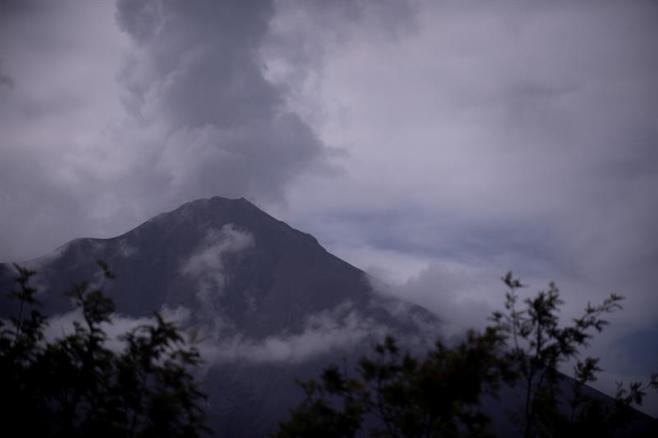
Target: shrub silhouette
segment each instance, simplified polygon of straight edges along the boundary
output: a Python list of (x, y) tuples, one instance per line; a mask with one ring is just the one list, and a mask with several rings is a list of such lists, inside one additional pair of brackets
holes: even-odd
[[(603, 316), (621, 308), (622, 296), (612, 294), (598, 306), (588, 305), (580, 316), (567, 325), (560, 324), (559, 313), (562, 303), (558, 288), (551, 283), (548, 289), (519, 303), (518, 289), (524, 286), (509, 272), (502, 280), (508, 288), (503, 311), (493, 312), (490, 325), (481, 333), (471, 330), (459, 344), (449, 347), (439, 340), (428, 354), (420, 358), (401, 352), (394, 339), (389, 337), (375, 347), (374, 355), (361, 359), (352, 377), (334, 365), (326, 369), (319, 380), (301, 382), (306, 398), (292, 411), (289, 420), (281, 423), (277, 434), (279, 438), (302, 437), (353, 437), (359, 435), (393, 437), (488, 436), (490, 420), (482, 409), (483, 396), (497, 397), (501, 386), (507, 386), (524, 395), (520, 411), (510, 413), (519, 437), (560, 436), (609, 436), (626, 431), (630, 423), (639, 415), (631, 406), (641, 404), (647, 389), (658, 387), (658, 376), (654, 375), (648, 384), (633, 382), (627, 387), (621, 386), (613, 403), (585, 388), (600, 371), (597, 358), (580, 358), (581, 349), (608, 324)], [(568, 361), (575, 361), (573, 380), (569, 380), (557, 370)], [(650, 434), (645, 421), (642, 432)]]
[[(39, 309), (35, 288), (29, 285), (35, 271), (15, 265), (18, 274), (11, 296), (18, 301), (18, 313), (6, 321), (0, 321), (0, 411), (4, 436), (80, 437), (84, 436), (105, 437), (197, 437), (206, 431), (202, 406), (205, 397), (192, 373), (200, 362), (199, 352), (185, 342), (179, 330), (156, 312), (152, 323), (139, 326), (121, 335), (122, 347), (119, 351), (108, 347), (107, 324), (111, 324), (115, 306), (102, 289), (85, 282), (74, 285), (68, 293), (74, 307), (82, 316), (81, 321), (75, 321), (73, 332), (52, 340), (44, 338), (48, 319)], [(104, 263), (98, 262), (106, 280), (114, 276)]]

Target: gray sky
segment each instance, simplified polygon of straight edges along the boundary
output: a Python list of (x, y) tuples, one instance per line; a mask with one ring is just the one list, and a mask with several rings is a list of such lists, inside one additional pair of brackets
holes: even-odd
[(651, 1), (472, 2), (341, 0), (213, 1), (121, 0), (117, 2), (0, 0), (0, 261), (38, 256), (76, 236), (109, 236), (126, 231), (151, 216), (192, 199), (214, 195), (248, 198), (274, 215), (314, 235), (331, 251), (386, 281), (391, 292), (421, 303), (443, 315), (457, 329), (476, 324), (503, 299), (498, 277), (511, 268), (536, 290), (553, 278), (562, 287), (569, 313), (616, 290), (627, 295), (624, 311), (614, 316), (608, 337), (595, 345), (609, 377), (641, 377), (658, 368), (658, 49), (658, 3)]

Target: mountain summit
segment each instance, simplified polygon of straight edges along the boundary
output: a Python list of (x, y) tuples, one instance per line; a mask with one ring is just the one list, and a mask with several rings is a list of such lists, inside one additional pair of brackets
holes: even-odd
[[(174, 320), (195, 339), (204, 359), (204, 388), (209, 396), (206, 412), (216, 437), (266, 437), (300, 400), (302, 392), (293, 381), (315, 377), (329, 364), (340, 360), (349, 367), (387, 334), (394, 334), (407, 348), (428, 345), (438, 332), (439, 320), (423, 308), (376, 292), (362, 271), (327, 252), (316, 239), (270, 216), (246, 200), (215, 197), (190, 202), (170, 212), (158, 215), (125, 234), (109, 239), (82, 238), (71, 241), (50, 254), (25, 264), (38, 272), (35, 280), (44, 312), (50, 316), (51, 330), (65, 330), (77, 316), (63, 293), (78, 281), (101, 282), (96, 260), (106, 261), (117, 279), (101, 286), (116, 303), (118, 314), (114, 319), (117, 333), (141, 323), (155, 311), (160, 311), (166, 319)], [(501, 436), (516, 435), (516, 428), (507, 418), (507, 412), (515, 410), (520, 399), (517, 388), (504, 388), (500, 399), (484, 400), (496, 433)], [(13, 266), (0, 264), (0, 291), (10, 291), (15, 275)], [(14, 313), (14, 304), (4, 294), (0, 298), (0, 319)], [(649, 421), (640, 416), (637, 425), (643, 427)], [(562, 384), (569, 386), (574, 382), (566, 376)]]
[[(211, 396), (209, 412), (216, 430), (227, 436), (262, 436), (272, 429), (301, 394), (293, 380), (315, 375), (332, 358), (357, 356), (363, 349), (388, 333), (411, 339), (433, 339), (425, 331), (437, 327), (437, 319), (425, 309), (375, 292), (362, 271), (327, 252), (312, 236), (294, 229), (264, 212), (246, 200), (215, 197), (189, 202), (170, 212), (158, 215), (125, 234), (109, 239), (82, 238), (71, 241), (47, 256), (28, 262), (28, 266), (38, 271), (36, 281), (46, 313), (66, 315), (71, 307), (63, 293), (77, 280), (98, 281), (96, 260), (105, 260), (117, 277), (107, 288), (124, 320), (143, 318), (158, 310), (198, 333), (207, 367), (207, 389)], [(7, 291), (13, 278), (13, 267), (0, 264), (0, 287)], [(8, 309), (10, 304), (3, 300), (1, 309)]]
[(158, 215), (125, 234), (109, 239), (81, 238), (67, 243), (51, 254), (27, 263), (39, 272), (38, 281), (49, 289), (43, 291), (42, 298), (49, 310), (58, 312), (68, 310), (68, 303), (61, 293), (75, 281), (92, 278), (96, 271), (96, 260), (104, 260), (118, 277), (110, 290), (119, 311), (130, 316), (148, 315), (165, 305), (171, 308), (183, 307), (191, 311), (193, 319), (201, 323), (204, 319), (222, 320), (224, 332), (234, 327), (241, 335), (260, 339), (282, 331), (295, 332), (302, 329), (304, 320), (316, 313), (339, 308), (369, 309), (368, 314), (390, 324), (402, 323), (385, 312), (393, 313), (395, 305), (407, 307), (420, 321), (431, 321), (431, 315), (417, 306), (406, 305), (375, 293), (363, 272), (329, 253), (310, 235), (294, 229), (264, 212), (243, 198), (235, 199), (215, 197), (189, 202), (170, 212)]

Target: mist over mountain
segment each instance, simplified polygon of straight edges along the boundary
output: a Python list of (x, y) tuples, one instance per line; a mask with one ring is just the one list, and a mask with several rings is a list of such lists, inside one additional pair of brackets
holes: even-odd
[[(296, 230), (265, 213), (244, 199), (214, 198), (190, 202), (173, 211), (159, 215), (123, 235), (108, 239), (81, 238), (71, 241), (49, 254), (24, 264), (38, 271), (35, 282), (45, 311), (52, 316), (50, 331), (67, 331), (76, 317), (64, 293), (74, 282), (86, 280), (93, 283), (101, 281), (95, 261), (104, 260), (116, 275), (116, 280), (103, 286), (117, 306), (116, 326), (131, 327), (158, 310), (196, 335), (203, 356), (206, 389), (210, 395), (208, 411), (211, 424), (220, 436), (261, 436), (271, 430), (301, 395), (294, 379), (315, 376), (329, 361), (352, 360), (387, 334), (393, 334), (412, 346), (432, 342), (440, 325), (438, 318), (424, 308), (375, 292), (365, 273), (329, 253), (310, 235)], [(0, 264), (0, 288), (9, 290), (14, 277), (13, 266)], [(10, 311), (13, 305), (4, 295), (1, 308)]]
[[(38, 298), (46, 314), (50, 316), (47, 336), (57, 336), (72, 330), (73, 322), (82, 318), (78, 311), (73, 311), (65, 293), (76, 282), (87, 281), (104, 289), (117, 305), (117, 313), (108, 332), (112, 337), (142, 323), (156, 311), (173, 321), (194, 338), (204, 360), (202, 381), (209, 396), (206, 411), (216, 437), (265, 436), (274, 431), (277, 425), (301, 399), (302, 392), (294, 380), (315, 378), (331, 362), (353, 367), (359, 358), (390, 333), (406, 348), (422, 352), (443, 332), (441, 320), (427, 309), (379, 292), (364, 272), (327, 252), (313, 236), (299, 231), (272, 217), (244, 199), (214, 197), (190, 202), (170, 212), (158, 215), (125, 234), (109, 239), (81, 238), (67, 243), (49, 254), (21, 264), (37, 271), (34, 284), (39, 288)], [(517, 433), (507, 417), (520, 395), (513, 388), (502, 390), (501, 400), (485, 398), (494, 431), (501, 436)], [(11, 290), (16, 271), (11, 264), (0, 264), (0, 291)], [(97, 260), (105, 261), (117, 277), (107, 284), (98, 270)], [(6, 293), (0, 299), (0, 318), (17, 311)], [(563, 383), (568, 389), (570, 380), (566, 378)]]

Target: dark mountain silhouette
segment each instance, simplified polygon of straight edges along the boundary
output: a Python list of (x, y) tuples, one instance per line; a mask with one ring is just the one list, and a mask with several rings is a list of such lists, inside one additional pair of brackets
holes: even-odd
[[(206, 361), (204, 372), (205, 388), (209, 395), (207, 410), (210, 424), (218, 437), (267, 436), (303, 394), (294, 381), (314, 377), (330, 363), (342, 363), (349, 367), (387, 334), (393, 334), (410, 349), (428, 346), (440, 331), (440, 319), (423, 308), (374, 291), (364, 272), (327, 252), (311, 235), (301, 232), (270, 216), (246, 200), (215, 197), (190, 202), (173, 211), (159, 215), (123, 235), (107, 239), (82, 238), (71, 241), (48, 255), (25, 263), (38, 272), (36, 280), (43, 309), (47, 315), (64, 315), (72, 309), (64, 293), (75, 281), (101, 281), (96, 261), (104, 260), (116, 275), (116, 280), (103, 286), (116, 304), (122, 324), (149, 316), (156, 310), (161, 310), (195, 335)], [(499, 398), (487, 402), (495, 431), (502, 436), (515, 435), (517, 431), (506, 414), (521, 397), (514, 389), (506, 388)], [(0, 291), (10, 290), (15, 275), (11, 264), (0, 264)], [(11, 314), (13, 304), (4, 293), (0, 298), (0, 318)]]
[[(181, 324), (196, 331), (207, 359), (206, 382), (210, 397), (208, 409), (213, 427), (224, 436), (264, 436), (302, 395), (294, 380), (314, 376), (330, 361), (359, 355), (387, 333), (406, 338), (408, 343), (430, 341), (435, 337), (428, 334), (439, 327), (439, 320), (424, 308), (376, 293), (363, 272), (329, 253), (310, 235), (296, 230), (267, 214), (244, 199), (233, 200), (215, 197), (190, 202), (173, 211), (159, 215), (123, 235), (108, 239), (85, 238), (73, 240), (51, 254), (25, 263), (38, 271), (36, 283), (40, 290), (39, 297), (47, 314), (62, 314), (71, 310), (64, 293), (74, 282), (83, 280), (100, 281), (96, 260), (104, 260), (118, 277), (106, 288), (124, 319), (147, 317), (157, 310), (181, 317)], [(0, 287), (6, 291), (12, 286), (13, 267), (0, 264)], [(12, 304), (3, 295), (0, 308), (10, 311)]]

